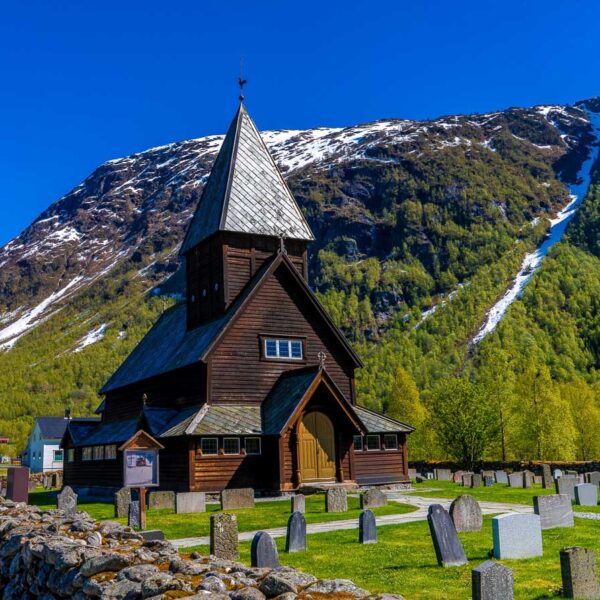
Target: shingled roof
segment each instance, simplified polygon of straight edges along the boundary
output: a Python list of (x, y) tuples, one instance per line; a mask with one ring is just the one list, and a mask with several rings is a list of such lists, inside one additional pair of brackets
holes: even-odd
[(190, 224), (180, 252), (184, 254), (217, 231), (238, 232), (312, 241), (314, 237), (301, 211), (274, 162), (255, 125), (241, 103), (239, 108), (229, 128), (219, 153), (214, 163), (197, 209)]

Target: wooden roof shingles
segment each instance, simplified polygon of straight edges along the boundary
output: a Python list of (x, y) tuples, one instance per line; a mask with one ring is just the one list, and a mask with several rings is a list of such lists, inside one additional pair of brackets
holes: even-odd
[(354, 406), (353, 408), (367, 429), (367, 433), (395, 433), (399, 432), (410, 433), (416, 430), (411, 426), (390, 417), (381, 414), (361, 406)]

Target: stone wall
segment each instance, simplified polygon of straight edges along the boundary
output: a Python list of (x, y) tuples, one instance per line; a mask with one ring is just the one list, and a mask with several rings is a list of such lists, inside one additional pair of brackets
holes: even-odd
[[(109, 521), (99, 523), (83, 511), (70, 516), (59, 510), (42, 510), (36, 507), (0, 499), (0, 596), (5, 600), (20, 600), (24, 598), (89, 600), (96, 598), (103, 600), (135, 600), (145, 598), (156, 600), (178, 597), (190, 597), (208, 600), (264, 600), (285, 594), (286, 600), (293, 600), (301, 592), (321, 598), (369, 598), (383, 600), (383, 596), (375, 596), (343, 579), (323, 580), (287, 567), (269, 568), (252, 568), (239, 563), (199, 555), (181, 556), (168, 541), (148, 541), (128, 527)], [(400, 596), (385, 595), (385, 600), (401, 600)]]
[[(527, 469), (537, 474), (542, 475), (542, 464), (550, 464), (551, 469), (572, 470), (581, 473), (585, 473), (593, 471), (600, 471), (600, 462), (596, 461), (578, 462), (544, 461), (483, 461), (475, 465), (475, 471), (484, 470), (492, 470), (521, 471)], [(450, 469), (453, 471), (468, 469), (466, 465), (457, 462), (449, 461), (415, 461), (409, 463), (409, 468), (415, 469), (419, 472), (433, 471), (435, 469)]]

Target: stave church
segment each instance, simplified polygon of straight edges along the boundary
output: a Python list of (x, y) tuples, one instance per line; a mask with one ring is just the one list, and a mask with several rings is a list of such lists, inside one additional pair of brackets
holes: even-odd
[(354, 376), (362, 362), (308, 286), (307, 247), (315, 237), (245, 107), (240, 101), (181, 247), (186, 271), (186, 299), (166, 311), (101, 389), (104, 400), (98, 409), (99, 421), (71, 419), (64, 436), (64, 483), (87, 496), (109, 494), (123, 485), (123, 461), (120, 446), (142, 429), (163, 445), (159, 455), (160, 489), (215, 492), (230, 487), (249, 487), (274, 494), (313, 484), (382, 485), (408, 482), (407, 439), (413, 427), (357, 405)]

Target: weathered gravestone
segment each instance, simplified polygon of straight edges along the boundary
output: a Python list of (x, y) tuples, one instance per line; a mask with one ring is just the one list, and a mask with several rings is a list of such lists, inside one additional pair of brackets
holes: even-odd
[(494, 484), (494, 477), (492, 476), (484, 476), (483, 481), (485, 487), (492, 487)]
[(127, 516), (129, 511), (129, 505), (132, 501), (130, 488), (120, 488), (114, 495), (114, 499), (115, 517), (119, 518)]
[(291, 513), (298, 512), (304, 514), (306, 510), (306, 500), (304, 494), (296, 494), (291, 497)]
[(598, 503), (598, 487), (593, 484), (589, 483), (583, 483), (575, 486), (575, 499), (577, 505), (588, 506), (596, 506)]
[(44, 489), (47, 490), (51, 488), (51, 479), (49, 475), (45, 474), (44, 473), (42, 480), (42, 484)]
[(532, 487), (533, 483), (533, 475), (532, 473), (528, 471), (524, 471), (523, 474), (522, 487), (528, 489)]
[(575, 491), (576, 477), (568, 475), (564, 475), (556, 479), (556, 490), (557, 494), (563, 494), (568, 495), (571, 500), (575, 501)]
[(360, 501), (361, 509), (368, 509), (381, 507), (386, 506), (388, 502), (387, 497), (381, 490), (377, 489), (370, 489), (360, 496)]
[(593, 471), (595, 472), (590, 472), (588, 478), (588, 482), (597, 486), (600, 486), (600, 472), (598, 471)]
[(450, 469), (434, 469), (434, 476), (436, 480), (445, 481), (450, 481), (452, 477), (452, 473)]
[(498, 559), (517, 559), (534, 557), (543, 555), (540, 516), (535, 514), (527, 514), (509, 513), (497, 516), (492, 518), (493, 538), (493, 556)]
[(347, 512), (348, 508), (347, 501), (347, 494), (346, 490), (340, 489), (329, 489), (326, 493), (326, 512), (330, 513), (343, 512)]
[(512, 570), (505, 566), (492, 561), (487, 561), (472, 570), (472, 600), (514, 600), (514, 587)]
[(138, 530), (141, 526), (140, 502), (136, 500), (137, 501), (131, 501), (128, 507), (128, 526)]
[(482, 485), (482, 476), (479, 474), (473, 474), (471, 480), (471, 486), (472, 488), (481, 487)]
[(239, 556), (238, 527), (237, 516), (225, 513), (219, 513), (210, 516), (210, 553), (218, 558), (228, 560), (237, 560)]
[(449, 513), (457, 532), (465, 532), (480, 531), (482, 526), (483, 520), (482, 512), (480, 506), (472, 496), (465, 494), (459, 496), (451, 503)]
[(370, 510), (366, 509), (361, 512), (359, 519), (359, 542), (363, 544), (377, 543), (377, 532), (375, 514)]
[(176, 495), (176, 513), (179, 514), (202, 513), (206, 512), (206, 497), (204, 492), (178, 492)]
[(554, 469), (553, 474), (553, 478), (556, 479), (557, 479), (563, 476), (563, 474), (562, 470), (558, 469)]
[(138, 532), (142, 537), (146, 541), (160, 541), (165, 540), (165, 533), (161, 530), (155, 529), (153, 530), (146, 530)]
[(447, 511), (439, 504), (429, 505), (428, 514), (428, 522), (435, 551), (437, 559), (439, 565), (446, 567), (462, 565), (468, 562), (462, 546), (457, 534), (454, 524)]
[(249, 508), (255, 508), (254, 490), (251, 488), (234, 488), (232, 489), (226, 489), (222, 491), (220, 496), (221, 504), (221, 510), (227, 510)]
[(263, 531), (259, 531), (253, 538), (251, 546), (251, 566), (257, 568), (276, 568), (280, 566), (277, 547), (271, 535)]
[(77, 511), (77, 495), (70, 486), (65, 486), (63, 490), (57, 495), (57, 508), (63, 511), (69, 515), (74, 515)]
[(455, 483), (462, 483), (462, 477), (465, 471), (459, 470), (455, 472), (454, 472), (452, 476), (452, 481)]
[(495, 473), (493, 470), (482, 470), (481, 473), (482, 478), (489, 477), (494, 477)]
[(28, 490), (29, 474), (29, 467), (9, 467), (7, 470), (7, 488), (6, 495), (7, 499), (16, 502), (28, 502), (29, 488)]
[(600, 587), (598, 579), (598, 571), (596, 554), (593, 550), (580, 547), (569, 547), (560, 550), (560, 558), (562, 582), (562, 596), (568, 598), (591, 599), (600, 599)]
[(554, 486), (554, 481), (552, 475), (551, 468), (549, 464), (542, 464), (542, 484), (544, 489), (552, 489)]
[(303, 515), (299, 512), (294, 512), (289, 518), (287, 526), (286, 544), (285, 551), (288, 552), (296, 552), (305, 551), (307, 547), (306, 530), (306, 521)]
[(172, 491), (154, 491), (149, 493), (148, 498), (148, 505), (149, 509), (154, 510), (166, 509), (175, 510), (175, 493)]
[(409, 468), (408, 471), (408, 476), (411, 480), (415, 478), (417, 474), (417, 470), (412, 468)]
[(30, 480), (28, 483), (28, 491), (31, 492), (35, 491), (37, 488), (37, 482), (34, 480)]
[(533, 483), (537, 485), (542, 485), (543, 483), (543, 477), (540, 475), (534, 475), (533, 478)]
[(534, 513), (540, 517), (541, 527), (544, 530), (560, 527), (574, 527), (574, 520), (571, 499), (566, 495), (560, 494), (558, 495), (534, 496), (533, 501), (534, 509)]
[(496, 483), (501, 484), (508, 484), (508, 477), (506, 471), (502, 470), (500, 470), (495, 472), (495, 477)]
[(473, 474), (463, 474), (462, 479), (462, 483), (464, 487), (471, 487), (472, 483), (472, 478)]
[(508, 475), (508, 479), (510, 487), (519, 487), (519, 488), (523, 486), (523, 473), (521, 472), (516, 472)]

